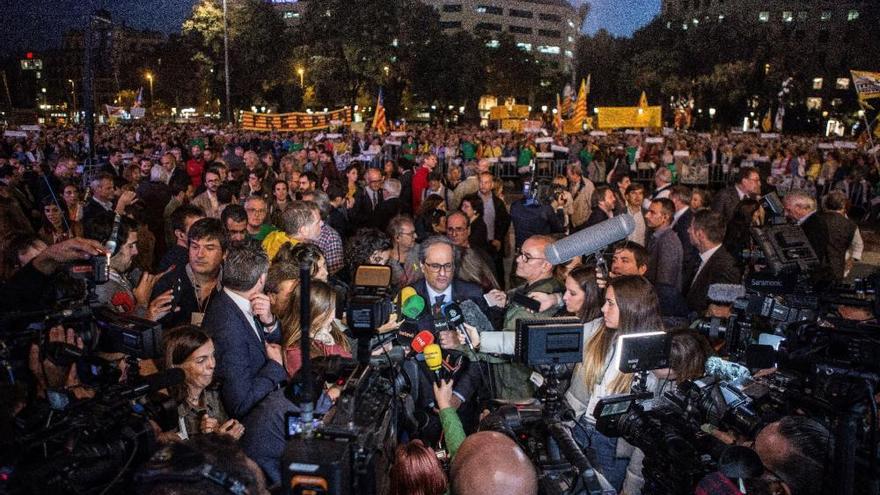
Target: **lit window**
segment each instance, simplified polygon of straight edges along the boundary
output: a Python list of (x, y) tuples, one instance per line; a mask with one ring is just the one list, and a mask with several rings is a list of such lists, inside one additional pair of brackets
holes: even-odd
[(561, 50), (559, 46), (552, 46), (540, 45), (537, 49), (540, 53), (557, 55), (561, 53)]
[(726, 17), (722, 14), (719, 14), (718, 16), (718, 20), (719, 22), (724, 20), (725, 18)]
[(857, 10), (850, 10), (847, 15), (847, 20), (849, 21), (853, 21), (858, 19), (859, 17), (859, 11)]
[(699, 23), (699, 19), (694, 18), (693, 20), (692, 18), (692, 21), (694, 25), (698, 25)]
[(569, 19), (567, 22), (568, 22), (569, 27), (574, 29), (576, 27), (574, 22), (573, 21)]
[(567, 40), (569, 43), (573, 43), (575, 41), (573, 37), (568, 35)]
[(763, 12), (759, 12), (758, 18), (759, 22), (768, 22), (770, 18), (770, 13), (767, 11), (761, 11)]
[(486, 44), (487, 47), (492, 48), (497, 48), (501, 45), (500, 44), (499, 40), (496, 40), (492, 39), (494, 40), (489, 40)]
[(532, 49), (532, 44), (530, 43), (529, 43), (520, 42), (516, 43), (517, 47), (529, 53)]
[(823, 21), (827, 21), (831, 20), (832, 16), (832, 12), (829, 10), (823, 10), (820, 15), (820, 20)]
[(837, 78), (836, 81), (836, 89), (841, 90), (848, 90), (850, 85), (850, 79), (845, 77), (843, 78)]
[(683, 24), (682, 22), (682, 29), (686, 31), (688, 28), (688, 23), (684, 22)]
[(565, 50), (565, 56), (569, 58), (573, 58), (574, 56), (574, 54), (572, 50)]
[(793, 22), (794, 19), (792, 11), (783, 11), (782, 16), (782, 21), (788, 23)]
[(815, 90), (821, 90), (823, 86), (823, 78), (819, 77), (812, 79), (812, 88)]
[(822, 98), (818, 97), (809, 97), (806, 101), (806, 106), (808, 110), (821, 110), (822, 104)]
[(503, 8), (499, 7), (482, 5), (478, 5), (476, 8), (476, 12), (479, 13), (489, 14), (496, 15), (503, 15)]

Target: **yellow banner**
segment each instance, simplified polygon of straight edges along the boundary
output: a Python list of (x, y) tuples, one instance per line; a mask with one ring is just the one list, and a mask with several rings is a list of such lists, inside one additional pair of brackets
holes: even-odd
[(529, 115), (529, 107), (526, 105), (514, 105), (510, 107), (504, 106), (494, 106), (490, 110), (490, 120), (519, 119), (527, 119)]
[(851, 69), (851, 73), (855, 89), (861, 100), (865, 100), (880, 97), (880, 73), (876, 72), (856, 71)]
[(268, 131), (297, 132), (320, 130), (339, 125), (352, 125), (352, 114), (350, 106), (329, 112), (311, 113), (312, 114), (302, 112), (278, 114), (261, 114), (250, 112), (242, 112), (241, 119), (241, 127), (245, 130)]
[(658, 106), (650, 106), (645, 108), (637, 107), (598, 107), (598, 128), (603, 129), (626, 128), (658, 128), (662, 127), (662, 107)]

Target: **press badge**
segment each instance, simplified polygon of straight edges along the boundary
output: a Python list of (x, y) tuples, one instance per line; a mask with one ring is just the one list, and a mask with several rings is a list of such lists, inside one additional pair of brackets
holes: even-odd
[(200, 312), (193, 312), (191, 315), (191, 323), (192, 325), (200, 327), (202, 323), (204, 317), (204, 313)]

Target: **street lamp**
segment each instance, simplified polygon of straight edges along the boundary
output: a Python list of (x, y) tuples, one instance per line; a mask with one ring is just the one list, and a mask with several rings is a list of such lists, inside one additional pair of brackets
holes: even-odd
[(150, 106), (152, 109), (153, 103), (154, 105), (153, 84), (153, 74), (150, 72), (146, 72), (145, 76), (149, 82), (150, 96)]
[(390, 71), (390, 67), (387, 65), (386, 64), (383, 68), (384, 72), (386, 77), (388, 77)]
[(304, 88), (304, 75), (305, 71), (303, 67), (297, 67), (296, 71), (298, 75), (299, 75), (301, 88)]
[(77, 109), (76, 94), (75, 83), (73, 79), (68, 79), (68, 81), (71, 85), (71, 89), (73, 109), (73, 115), (74, 113), (73, 121), (75, 122), (78, 116)]

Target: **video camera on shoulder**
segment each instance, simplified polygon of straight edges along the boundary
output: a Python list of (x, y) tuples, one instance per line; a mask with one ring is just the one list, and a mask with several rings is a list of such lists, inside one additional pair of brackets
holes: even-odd
[(88, 260), (71, 264), (68, 269), (68, 273), (74, 278), (80, 280), (84, 280), (90, 283), (97, 285), (103, 284), (109, 281), (110, 271), (109, 260), (110, 262), (110, 252), (105, 254), (93, 256)]

